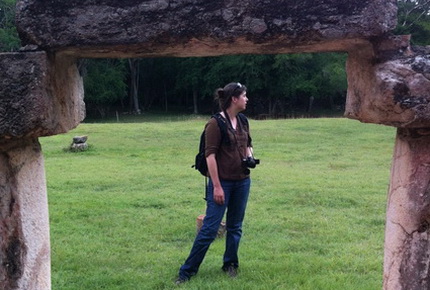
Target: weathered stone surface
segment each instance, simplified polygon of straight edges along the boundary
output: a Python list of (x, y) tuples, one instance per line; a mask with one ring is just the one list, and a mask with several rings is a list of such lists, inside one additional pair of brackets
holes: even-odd
[(363, 39), (381, 35), (393, 29), (397, 22), (397, 11), (396, 0), (353, 0), (349, 1), (337, 0), (268, 1), (246, 0), (224, 1), (190, 0), (146, 0), (98, 0), (86, 1), (74, 0), (62, 1), (18, 0), (17, 5), (17, 26), (24, 45), (33, 44), (47, 50), (59, 50), (79, 56), (95, 57), (180, 56), (196, 56), (241, 53), (276, 53), (313, 51), (348, 50)]
[(83, 87), (82, 82), (73, 59), (57, 58), (54, 54), (50, 55), (44, 52), (19, 52), (15, 53), (0, 53), (0, 138), (29, 137), (47, 136), (66, 132), (75, 127), (84, 119), (85, 109), (83, 101)]
[(391, 173), (391, 181), (388, 198), (384, 267), (384, 289), (403, 289), (414, 290), (429, 289), (430, 283), (430, 202), (430, 129), (410, 129), (398, 128), (396, 142)]
[(350, 53), (347, 63), (348, 83), (348, 91), (345, 114), (348, 118), (357, 119), (363, 122), (382, 124), (398, 127), (416, 128), (421, 127), (430, 127), (430, 47), (409, 48), (409, 39), (404, 37), (394, 37), (380, 41), (376, 41), (372, 44), (365, 45), (360, 49)]
[(80, 152), (88, 150), (89, 147), (87, 143), (72, 143), (69, 148), (70, 151), (73, 152)]
[(74, 144), (78, 144), (85, 143), (87, 141), (88, 137), (89, 136), (76, 136), (74, 137), (73, 138), (72, 143)]
[(49, 226), (45, 178), (43, 164), (43, 159), (40, 145), (37, 139), (13, 139), (0, 141), (0, 259), (1, 263), (0, 272), (0, 289), (50, 289), (50, 251)]

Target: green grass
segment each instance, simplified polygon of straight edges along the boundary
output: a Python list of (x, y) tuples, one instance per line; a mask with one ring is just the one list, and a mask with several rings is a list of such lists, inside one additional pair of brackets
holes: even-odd
[[(240, 253), (241, 264), (239, 278), (231, 280), (220, 271), (224, 240), (216, 240), (211, 247), (200, 269), (199, 274), (181, 288), (186, 289), (380, 289), (382, 285), (383, 244), (386, 198), (395, 130), (391, 128), (338, 118), (334, 119), (315, 119), (250, 121), (256, 155), (262, 162), (252, 173), (253, 183), (245, 221)], [(52, 289), (171, 289), (179, 267), (189, 253), (195, 233), (195, 221), (198, 215), (204, 213), (204, 178), (191, 168), (205, 118), (148, 119), (140, 123), (82, 124), (70, 133), (41, 139), (45, 157), (50, 212), (52, 257)], [(89, 135), (90, 150), (80, 153), (69, 153), (64, 151), (75, 135)]]

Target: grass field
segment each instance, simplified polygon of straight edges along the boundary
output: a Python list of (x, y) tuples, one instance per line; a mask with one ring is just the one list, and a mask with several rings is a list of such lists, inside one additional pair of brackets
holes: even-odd
[[(252, 173), (253, 183), (245, 221), (240, 253), (241, 264), (239, 277), (233, 281), (220, 270), (225, 240), (218, 239), (212, 245), (196, 277), (180, 288), (191, 289), (380, 289), (382, 285), (382, 266), (386, 197), (395, 132), (392, 128), (339, 118), (335, 119), (311, 119), (250, 121), (256, 155), (262, 162)], [(204, 213), (204, 178), (191, 168), (205, 118), (172, 117), (168, 118), (150, 118), (134, 123), (82, 124), (70, 133), (41, 139), (45, 157), (50, 213), (52, 257), (52, 289), (171, 289), (179, 267), (189, 253), (195, 233), (195, 220), (198, 215)], [(75, 135), (89, 135), (90, 150), (82, 153), (70, 153), (63, 150)]]

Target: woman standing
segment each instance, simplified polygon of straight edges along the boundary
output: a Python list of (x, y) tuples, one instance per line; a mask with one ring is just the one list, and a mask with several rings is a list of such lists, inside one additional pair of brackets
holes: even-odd
[(236, 277), (239, 265), (238, 256), (239, 243), (242, 235), (242, 225), (248, 198), (251, 181), (250, 180), (248, 167), (255, 167), (255, 161), (252, 154), (252, 147), (248, 124), (245, 117), (238, 114), (245, 109), (248, 101), (246, 94), (246, 87), (238, 83), (229, 83), (225, 87), (216, 90), (215, 97), (218, 101), (220, 106), (220, 118), (226, 125), (229, 142), (223, 142), (223, 137), (216, 119), (211, 117), (205, 128), (205, 154), (208, 167), (209, 182), (207, 189), (207, 202), (206, 215), (201, 229), (196, 237), (189, 256), (179, 271), (179, 276), (175, 283), (180, 284), (189, 280), (192, 276), (196, 275), (210, 245), (216, 237), (219, 226), (227, 209), (226, 222), (226, 248), (224, 253), (222, 270), (226, 272), (231, 277)]

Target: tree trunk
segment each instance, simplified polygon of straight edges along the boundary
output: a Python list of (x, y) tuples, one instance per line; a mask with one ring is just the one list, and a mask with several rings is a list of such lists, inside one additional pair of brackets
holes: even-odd
[(164, 93), (165, 105), (165, 112), (168, 112), (168, 100), (167, 87), (165, 82), (163, 82)]
[(312, 113), (312, 109), (314, 100), (314, 98), (312, 95), (310, 98), (309, 96), (309, 101), (307, 113), (310, 114)]
[(330, 108), (332, 111), (335, 110), (335, 106), (333, 94), (331, 92), (329, 95), (329, 100)]
[(194, 110), (193, 112), (194, 114), (198, 114), (198, 93), (197, 89), (193, 89), (193, 106)]
[(273, 112), (272, 113), (272, 108), (273, 98), (271, 97), (269, 97), (268, 104), (268, 112), (269, 116), (271, 116)]
[(138, 94), (139, 72), (139, 70), (138, 59), (130, 59), (128, 60), (130, 72), (130, 97), (132, 112), (138, 114), (142, 113), (141, 112), (139, 105)]

